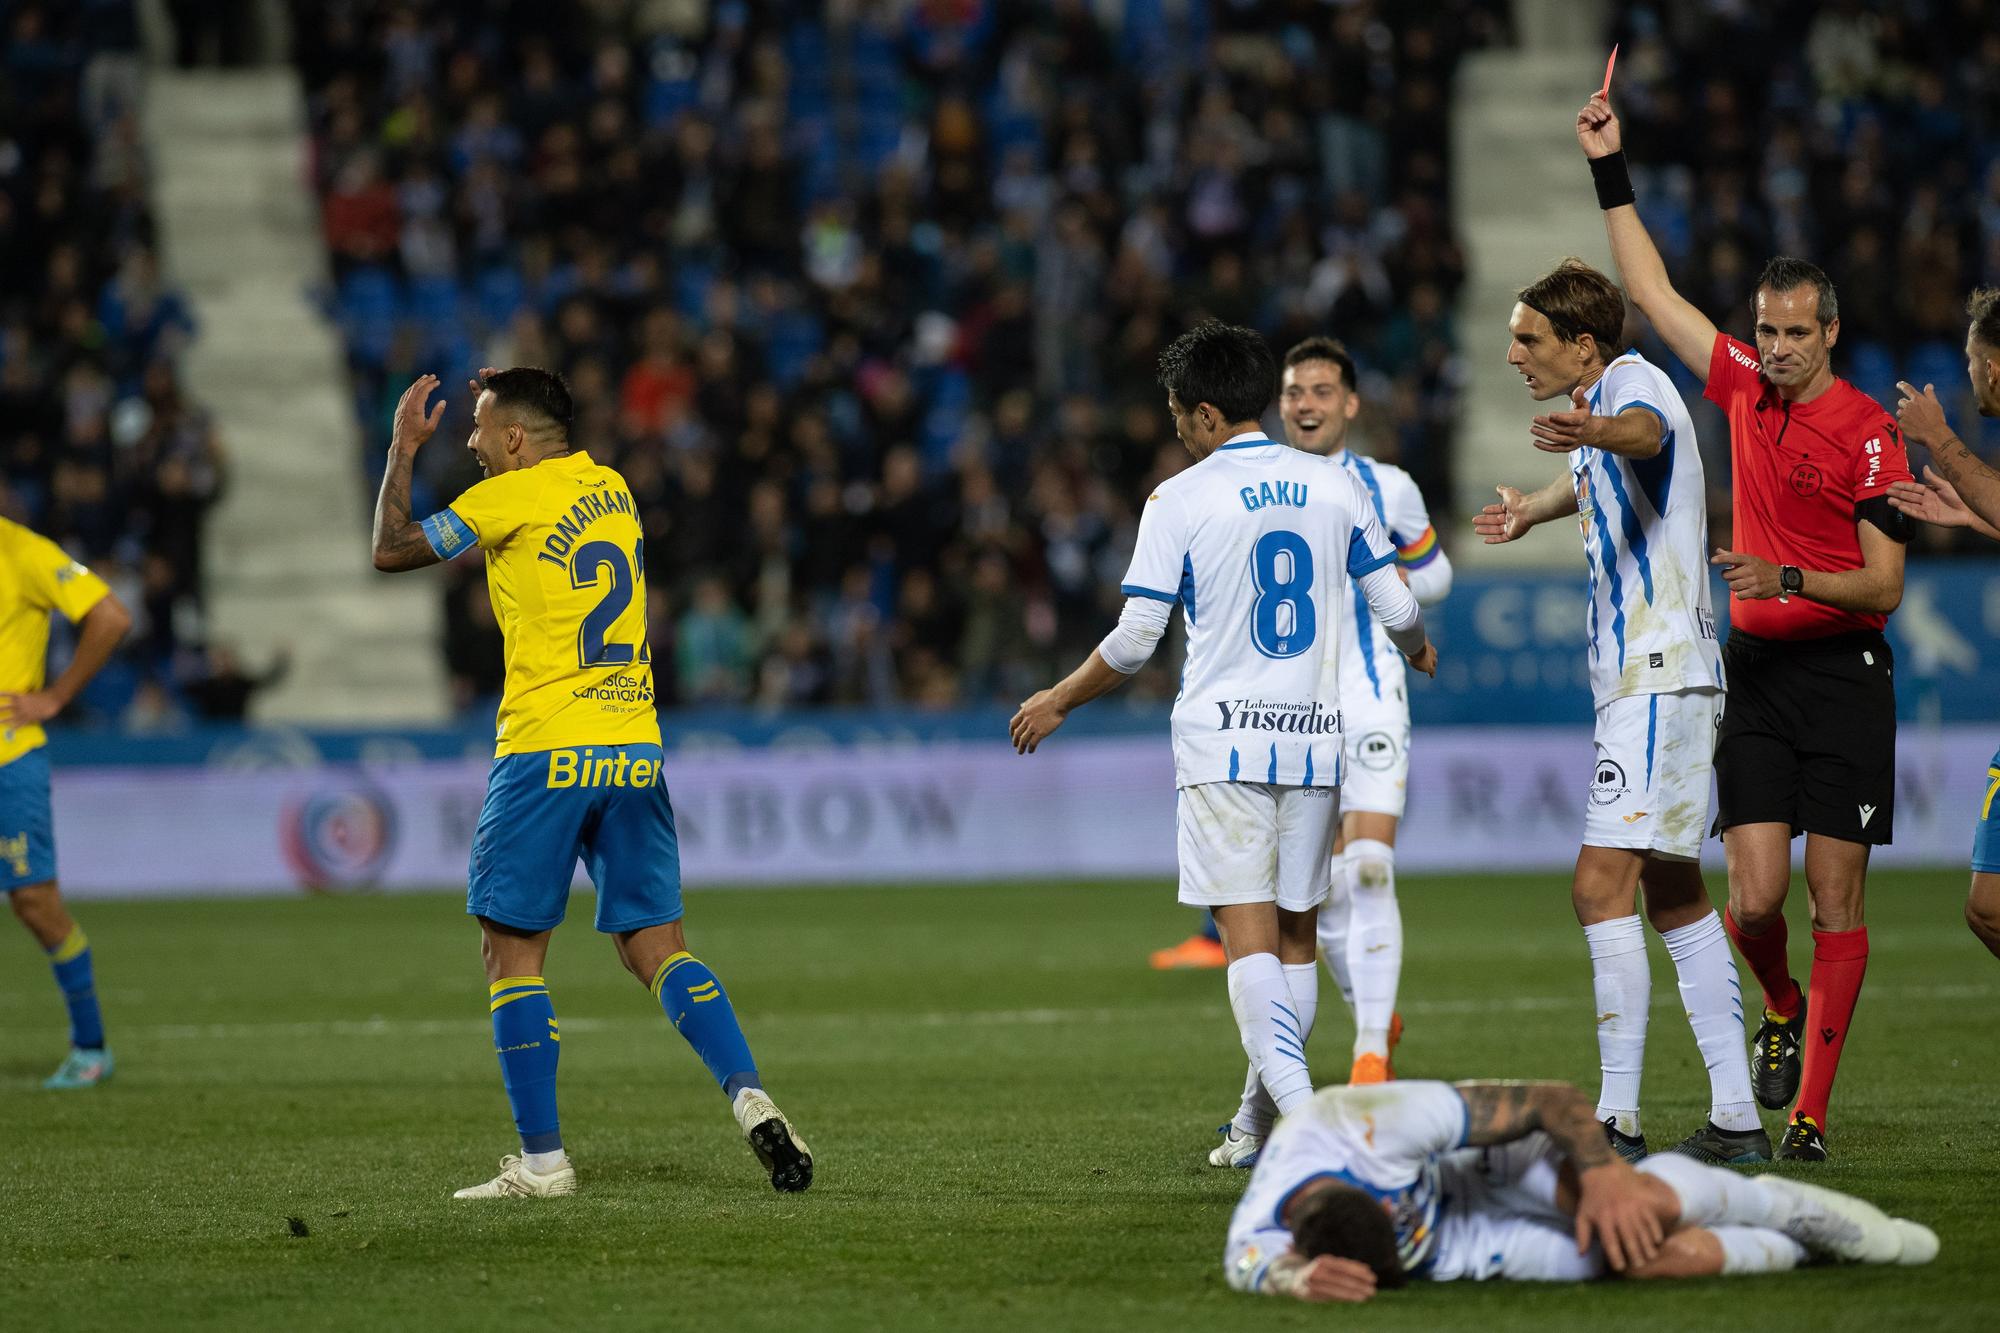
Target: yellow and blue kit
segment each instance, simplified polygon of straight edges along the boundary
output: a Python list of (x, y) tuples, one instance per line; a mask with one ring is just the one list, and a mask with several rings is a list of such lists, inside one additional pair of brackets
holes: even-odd
[(1988, 766), (1985, 786), (1975, 831), (1974, 846), (1970, 868), (1976, 873), (2000, 873), (2000, 824), (1994, 820), (1995, 796), (2000, 793), (2000, 753), (1996, 753)]
[[(0, 519), (0, 693), (30, 693), (44, 686), (51, 614), (59, 613), (75, 623), (109, 594), (108, 586), (55, 543), (11, 521)], [(13, 726), (0, 723), (0, 888), (8, 891), (57, 878), (50, 797), (50, 771), (42, 748), (47, 738), (41, 725)]]
[(421, 525), (434, 553), (447, 560), (476, 546), (485, 552), (489, 595), (504, 638), (505, 683), (498, 715), (496, 756), (471, 855), (468, 912), (521, 930), (547, 930), (562, 921), (576, 861), (581, 856), (598, 891), (596, 925), (601, 932), (624, 932), (678, 920), (682, 914), (677, 834), (663, 768), (646, 626), (643, 540), (635, 505), (623, 477), (579, 451), (486, 478)]

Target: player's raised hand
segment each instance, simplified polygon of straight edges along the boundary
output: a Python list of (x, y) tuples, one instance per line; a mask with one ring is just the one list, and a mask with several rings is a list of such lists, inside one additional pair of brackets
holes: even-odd
[(1620, 151), (1622, 146), (1622, 135), (1619, 123), (1604, 96), (1595, 94), (1577, 115), (1576, 131), (1579, 142), (1588, 158), (1601, 158)]
[(1898, 381), (1897, 388), (1903, 396), (1898, 404), (1897, 415), (1898, 426), (1906, 442), (1919, 444), (1933, 449), (1952, 433), (1933, 385), (1927, 384), (1921, 393), (1910, 383)]
[(1612, 1270), (1620, 1272), (1646, 1265), (1656, 1256), (1667, 1232), (1656, 1201), (1642, 1177), (1622, 1160), (1595, 1165), (1581, 1174), (1575, 1225), (1578, 1254), (1586, 1253), (1593, 1240), (1600, 1245)]
[(1406, 659), (1412, 668), (1430, 677), (1435, 677), (1438, 663), (1438, 656), (1435, 644), (1427, 639), (1419, 653)]
[(1487, 505), (1472, 519), (1474, 530), (1486, 544), (1499, 544), (1515, 540), (1526, 534), (1534, 525), (1526, 512), (1525, 498), (1519, 490), (1509, 486), (1495, 486), (1501, 502)]
[(1061, 726), (1069, 710), (1058, 700), (1056, 688), (1041, 690), (1023, 703), (1010, 723), (1010, 738), (1019, 754), (1032, 754), (1039, 744)]
[(436, 432), (448, 401), (441, 398), (427, 413), (428, 399), (441, 383), (435, 375), (426, 374), (419, 377), (402, 395), (395, 410), (392, 435), (392, 450), (412, 454)]
[(1532, 442), (1537, 449), (1545, 452), (1566, 454), (1580, 447), (1595, 445), (1602, 437), (1602, 419), (1593, 416), (1589, 409), (1587, 392), (1580, 385), (1571, 392), (1572, 410), (1538, 415), (1531, 422)]
[(496, 367), (482, 367), (478, 373), (477, 377), (468, 381), (468, 386), (476, 399), (478, 395), (484, 391), (487, 379), (500, 372)]
[(1760, 600), (1778, 596), (1782, 592), (1779, 567), (1755, 555), (1716, 549), (1709, 563), (1722, 569), (1723, 577), (1732, 595), (1738, 600)]

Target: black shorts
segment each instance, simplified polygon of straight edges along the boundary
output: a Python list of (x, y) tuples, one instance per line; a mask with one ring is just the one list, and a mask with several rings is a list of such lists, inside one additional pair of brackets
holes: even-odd
[(1714, 757), (1718, 794), (1717, 831), (1752, 823), (1785, 823), (1793, 830), (1878, 846), (1892, 842), (1896, 725), (1892, 651), (1880, 632), (1865, 631), (1798, 641), (1769, 640), (1732, 629), (1722, 649), (1728, 689)]

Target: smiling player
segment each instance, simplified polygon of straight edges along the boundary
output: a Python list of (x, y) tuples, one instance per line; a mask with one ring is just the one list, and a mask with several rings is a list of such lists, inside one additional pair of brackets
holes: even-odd
[(611, 936), (622, 963), (654, 996), (724, 1090), (743, 1133), (779, 1191), (803, 1191), (811, 1182), (813, 1162), (805, 1144), (766, 1094), (730, 1001), (713, 972), (688, 952), (683, 932), (678, 843), (663, 767), (647, 644), (644, 555), (638, 518), (625, 480), (570, 443), (571, 398), (561, 378), (540, 369), (481, 371), (469, 446), (487, 477), (421, 524), (410, 515), (411, 471), (418, 448), (435, 432), (446, 403), (425, 414), (437, 378), (421, 376), (400, 400), (374, 524), (373, 560), (385, 572), (420, 568), (479, 547), (505, 642), (506, 684), (499, 710), (496, 755), (473, 846), (467, 911), (480, 921), (495, 1045), (523, 1151), (503, 1158), (497, 1178), (456, 1192), (456, 1198), (544, 1197), (576, 1193), (576, 1173), (561, 1143), (555, 1091), (560, 1035), (543, 968), (552, 930), (562, 920), (579, 855), (597, 888), (596, 927)]
[(1670, 380), (1635, 352), (1615, 353), (1626, 313), (1623, 297), (1606, 276), (1573, 258), (1522, 291), (1511, 316), (1508, 358), (1536, 400), (1569, 400), (1571, 409), (1535, 417), (1531, 433), (1538, 450), (1567, 456), (1570, 471), (1531, 496), (1505, 485), (1473, 523), (1488, 545), (1516, 540), (1542, 522), (1578, 514), (1590, 572), (1590, 672), (1596, 707), (1596, 763), (1571, 893), (1592, 961), (1602, 1079), (1598, 1116), (1620, 1152), (1635, 1159), (1646, 1155), (1638, 1100), (1652, 990), (1643, 921), (1634, 911), (1635, 891), (1643, 887), (1646, 916), (1665, 942), (1679, 976), (1681, 999), (1711, 1079), (1709, 1121), (1676, 1150), (1709, 1162), (1767, 1161), (1771, 1148), (1752, 1102), (1737, 977), (1722, 923), (1710, 904), (1697, 859), (1707, 826), (1714, 735), (1723, 704), (1721, 664), (1709, 599), (1704, 476), (1692, 423)]

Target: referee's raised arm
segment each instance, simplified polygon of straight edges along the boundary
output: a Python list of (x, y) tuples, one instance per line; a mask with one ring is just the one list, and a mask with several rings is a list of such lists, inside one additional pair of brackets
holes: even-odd
[(1667, 346), (1705, 384), (1718, 331), (1712, 321), (1674, 290), (1659, 254), (1636, 211), (1618, 120), (1602, 95), (1593, 97), (1578, 113), (1575, 132), (1590, 164), (1613, 255), (1629, 299), (1644, 312)]

